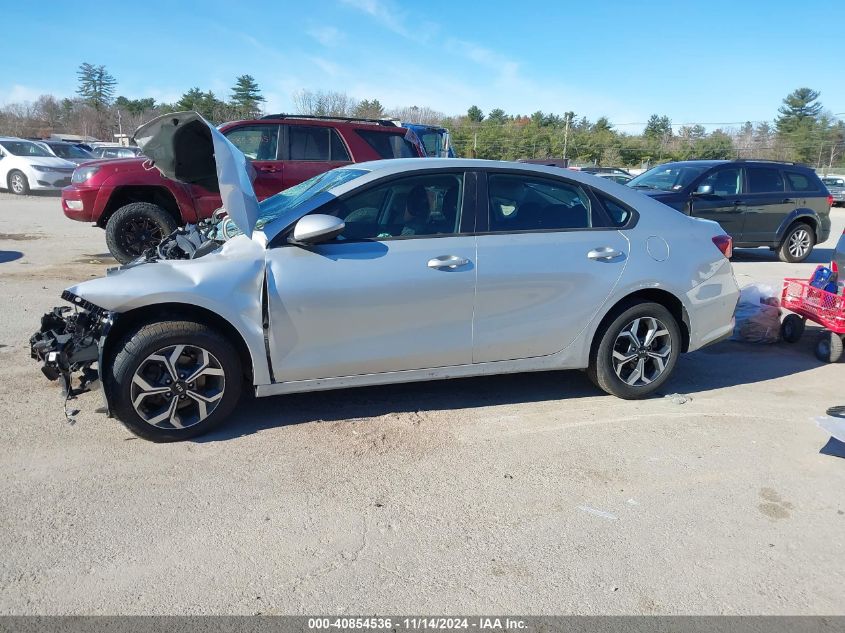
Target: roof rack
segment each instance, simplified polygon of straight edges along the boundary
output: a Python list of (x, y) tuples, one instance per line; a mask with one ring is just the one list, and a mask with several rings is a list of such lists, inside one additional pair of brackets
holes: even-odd
[(738, 158), (733, 160), (733, 162), (762, 162), (783, 164), (790, 165), (800, 165), (803, 163), (798, 163), (790, 161), (785, 161), (769, 159), (751, 158)]
[(351, 123), (357, 122), (378, 124), (383, 126), (398, 127), (394, 121), (383, 119), (360, 118), (354, 117), (330, 116), (306, 115), (295, 115), (281, 113), (261, 116), (261, 119), (295, 119), (316, 120), (335, 121)]

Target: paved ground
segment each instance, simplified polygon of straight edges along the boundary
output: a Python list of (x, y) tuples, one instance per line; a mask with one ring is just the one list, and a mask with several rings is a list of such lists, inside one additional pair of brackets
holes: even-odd
[[(631, 403), (599, 394), (579, 372), (533, 374), (272, 398), (246, 403), (226, 430), (196, 442), (158, 446), (136, 439), (100, 413), (97, 393), (81, 397), (76, 425), (65, 423), (57, 385), (47, 383), (28, 356), (27, 338), (65, 285), (103, 272), (109, 264), (102, 232), (62, 218), (57, 198), (0, 196), (0, 526), (0, 613), (489, 613), (701, 613), (842, 614), (845, 604), (845, 460), (819, 452), (829, 440), (811, 419), (843, 401), (843, 364), (823, 366), (813, 357), (811, 336), (796, 346), (757, 347), (730, 342), (684, 357), (668, 390), (693, 397), (682, 406), (663, 398)], [(784, 266), (765, 251), (739, 254), (735, 267), (741, 283), (810, 274), (813, 264)], [(835, 211), (836, 234), (845, 226), (845, 211)], [(818, 251), (817, 261), (830, 259), (831, 241)]]

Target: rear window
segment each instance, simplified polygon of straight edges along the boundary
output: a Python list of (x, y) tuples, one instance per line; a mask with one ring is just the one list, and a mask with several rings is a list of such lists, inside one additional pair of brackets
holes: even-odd
[(418, 157), (415, 146), (401, 134), (397, 134), (373, 131), (369, 130), (356, 130), (356, 132), (369, 146), (373, 148), (380, 158), (386, 159), (395, 158), (407, 158)]
[(790, 187), (790, 190), (796, 192), (814, 192), (820, 190), (817, 183), (817, 179), (801, 173), (797, 172), (786, 171), (785, 174)]
[(779, 170), (770, 168), (748, 168), (747, 173), (748, 179), (749, 193), (761, 193), (784, 192), (784, 183)]

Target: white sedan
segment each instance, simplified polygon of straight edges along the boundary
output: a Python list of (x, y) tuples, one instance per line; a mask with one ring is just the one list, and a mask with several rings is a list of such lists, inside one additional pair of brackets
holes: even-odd
[(45, 376), (70, 383), (71, 373), (80, 372), (84, 383), (101, 377), (109, 411), (138, 436), (157, 441), (186, 439), (211, 430), (233, 412), (245, 387), (262, 396), (347, 387), (554, 369), (585, 369), (598, 388), (625, 399), (647, 397), (668, 380), (681, 353), (698, 349), (731, 335), (738, 290), (729, 259), (732, 239), (713, 221), (690, 218), (630, 188), (594, 176), (527, 164), (457, 159), (399, 159), (356, 164), (326, 172), (259, 203), (253, 191), (248, 160), (224, 136), (194, 113), (175, 113), (141, 127), (135, 137), (163, 174), (184, 182), (216, 180), (231, 226), (202, 238), (181, 228), (154, 251), (104, 278), (84, 281), (62, 295), (72, 305), (46, 314), (31, 341), (32, 356), (42, 362)]
[(26, 195), (32, 190), (58, 190), (70, 184), (72, 174), (76, 165), (69, 161), (55, 156), (39, 143), (12, 137), (0, 137), (0, 187), (4, 187), (16, 195)]

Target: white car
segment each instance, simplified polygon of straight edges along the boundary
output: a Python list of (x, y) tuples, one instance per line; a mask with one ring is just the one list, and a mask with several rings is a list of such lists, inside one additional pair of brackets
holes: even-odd
[(72, 174), (76, 166), (71, 162), (53, 155), (39, 143), (12, 137), (0, 137), (0, 187), (4, 187), (18, 195), (24, 195), (33, 190), (58, 190), (70, 184)]
[(61, 295), (73, 306), (59, 306), (46, 315), (29, 343), (47, 378), (63, 380), (70, 395), (75, 372), (86, 385), (100, 376), (109, 413), (119, 418), (134, 434), (156, 441), (187, 439), (213, 429), (234, 410), (244, 386), (261, 396), (358, 386), (552, 369), (583, 369), (602, 390), (624, 398), (644, 398), (667, 382), (681, 354), (731, 336), (739, 291), (730, 265), (731, 239), (715, 222), (688, 217), (628, 187), (573, 171), (508, 162), (439, 158), (394, 159), (349, 165), (322, 174), (258, 203), (252, 184), (254, 172), (243, 153), (195, 112), (168, 114), (138, 129), (136, 139), (163, 175), (185, 182), (215, 182), (232, 226), (229, 239), (203, 241), (186, 228), (175, 232), (155, 251), (101, 278), (81, 282)]

